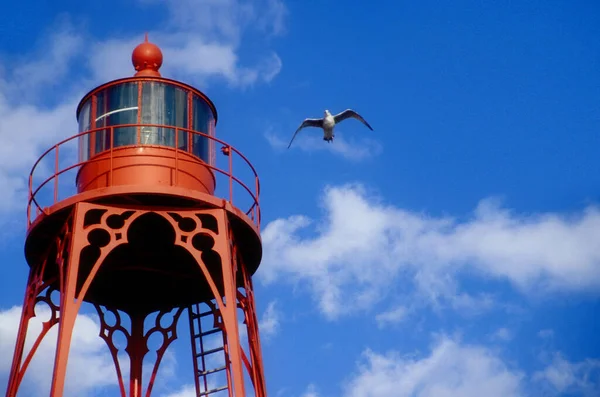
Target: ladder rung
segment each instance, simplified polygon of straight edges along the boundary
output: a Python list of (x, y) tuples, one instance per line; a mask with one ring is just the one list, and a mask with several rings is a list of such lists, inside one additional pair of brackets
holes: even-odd
[(208, 391), (199, 393), (200, 396), (206, 396), (210, 394), (224, 390), (228, 388), (228, 386), (222, 386)]
[(211, 335), (221, 331), (221, 329), (220, 328), (216, 328), (205, 332), (198, 335), (195, 335), (195, 337), (200, 336), (202, 337)]
[(228, 367), (226, 366), (222, 366), (222, 367), (205, 371), (198, 371), (199, 375), (203, 376), (206, 375), (214, 373), (219, 372), (226, 369)]
[(224, 347), (221, 346), (221, 347), (205, 351), (197, 354), (196, 357), (196, 358), (207, 355), (220, 351), (224, 350)]

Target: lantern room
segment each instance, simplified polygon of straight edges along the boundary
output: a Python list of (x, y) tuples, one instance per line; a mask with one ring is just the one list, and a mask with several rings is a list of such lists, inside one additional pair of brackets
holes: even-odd
[(211, 168), (214, 164), (214, 137), (217, 114), (215, 106), (203, 93), (189, 85), (162, 77), (158, 71), (162, 63), (162, 53), (156, 45), (149, 43), (146, 35), (145, 42), (136, 47), (132, 55), (132, 62), (137, 73), (132, 77), (113, 81), (97, 87), (84, 97), (77, 108), (77, 119), (79, 127), (79, 161), (84, 162), (77, 175), (77, 188), (79, 193), (115, 185), (165, 185), (181, 187), (213, 194), (215, 187), (215, 178)]

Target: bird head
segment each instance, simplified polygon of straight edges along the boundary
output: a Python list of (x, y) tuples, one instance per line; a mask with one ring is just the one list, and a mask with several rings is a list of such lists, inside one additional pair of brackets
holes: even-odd
[(330, 116), (331, 115), (329, 111), (329, 110), (326, 109), (324, 112), (325, 116)]

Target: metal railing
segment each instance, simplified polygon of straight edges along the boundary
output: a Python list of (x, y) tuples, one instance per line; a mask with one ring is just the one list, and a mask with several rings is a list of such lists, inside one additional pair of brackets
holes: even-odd
[[(27, 227), (31, 225), (36, 218), (42, 214), (48, 214), (48, 207), (59, 202), (59, 177), (67, 172), (90, 163), (108, 160), (110, 165), (108, 175), (108, 186), (112, 186), (113, 162), (117, 150), (130, 147), (155, 147), (174, 151), (174, 157), (151, 155), (155, 157), (163, 157), (174, 158), (174, 179), (170, 182), (170, 186), (178, 186), (179, 162), (179, 153), (195, 156), (188, 150), (179, 149), (179, 132), (188, 133), (188, 149), (191, 136), (198, 135), (210, 140), (209, 150), (210, 164), (203, 161), (203, 165), (211, 170), (217, 183), (221, 176), (227, 178), (229, 192), (227, 197), (216, 196), (227, 200), (234, 206), (233, 196), (234, 186), (239, 186), (248, 194), (250, 201), (249, 208), (244, 212), (259, 228), (261, 218), (259, 202), (260, 186), (258, 175), (255, 169), (246, 157), (231, 145), (217, 138), (204, 133), (185, 128), (155, 124), (124, 124), (107, 127), (102, 127), (82, 132), (61, 141), (44, 152), (34, 164), (29, 175), (29, 194), (27, 206)], [(60, 154), (68, 143), (88, 135), (88, 143), (91, 134), (103, 131), (108, 132), (110, 139), (110, 145), (87, 160), (76, 160), (74, 164), (60, 168)], [(140, 127), (154, 127), (174, 131), (174, 147), (157, 144), (140, 144)], [(114, 146), (115, 130), (126, 127), (138, 127), (137, 144)], [(247, 165), (253, 179), (253, 190), (233, 174), (233, 158), (235, 154)], [(34, 175), (41, 167), (43, 160), (48, 159), (53, 153), (55, 157), (53, 173), (34, 187)], [(227, 169), (217, 168), (214, 156), (214, 142), (222, 145), (221, 152), (228, 157)], [(40, 190), (52, 182), (53, 191), (52, 198), (49, 203), (38, 197)], [(35, 207), (35, 214), (32, 220), (32, 207)]]

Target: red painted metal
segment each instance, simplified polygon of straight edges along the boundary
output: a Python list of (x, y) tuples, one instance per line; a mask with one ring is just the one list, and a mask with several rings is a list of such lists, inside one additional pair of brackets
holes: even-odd
[[(28, 187), (26, 256), (30, 269), (6, 396), (13, 397), (17, 395), (25, 373), (41, 342), (53, 326), (58, 325), (58, 337), (50, 389), (50, 397), (63, 396), (68, 359), (75, 321), (84, 301), (94, 306), (100, 319), (100, 333), (113, 359), (121, 397), (150, 397), (163, 356), (177, 336), (177, 324), (184, 311), (188, 312), (196, 396), (266, 396), (266, 391), (251, 277), (259, 265), (262, 254), (260, 235), (259, 179), (255, 169), (241, 152), (215, 137), (216, 109), (207, 97), (193, 87), (160, 77), (158, 70), (162, 62), (161, 50), (146, 40), (131, 55), (138, 77), (113, 81), (91, 91), (79, 105), (92, 98), (90, 130), (79, 133), (52, 146), (35, 163), (29, 176)], [(153, 80), (187, 89), (189, 104), (195, 94), (211, 107), (215, 122), (208, 125), (209, 133), (171, 126), (139, 123), (98, 128), (95, 124), (97, 92), (113, 85)], [(66, 144), (87, 135), (90, 149), (95, 147), (95, 137), (101, 130), (108, 134), (108, 148), (82, 161), (72, 159)], [(175, 132), (175, 147), (140, 144), (141, 126), (171, 129)], [(37, 304), (47, 304), (51, 313), (29, 351), (25, 352), (25, 338)], [(156, 350), (149, 378), (144, 380), (143, 360), (151, 351), (147, 341), (154, 334), (162, 335), (162, 343)], [(129, 380), (124, 378), (114, 337), (117, 332), (125, 335), (127, 344), (123, 351), (129, 356)], [(136, 144), (115, 147), (115, 128), (136, 128)], [(193, 136), (200, 136), (209, 141), (208, 162), (193, 155)], [(233, 172), (233, 156), (239, 157), (252, 173), (254, 181), (242, 181)], [(61, 184), (67, 171), (77, 171), (77, 194), (63, 194)], [(219, 169), (215, 155), (216, 142), (221, 146), (228, 165)], [(207, 356), (220, 353), (224, 364), (211, 369)], [(221, 339), (220, 346), (211, 348), (207, 345), (212, 334)], [(248, 351), (243, 348), (240, 327), (246, 327)], [(39, 172), (49, 169), (52, 174), (37, 184)], [(187, 138), (187, 148), (179, 148), (180, 130)], [(222, 196), (215, 195), (222, 179), (224, 190)], [(146, 330), (145, 325), (153, 315), (155, 323)], [(200, 318), (206, 315), (212, 322), (203, 325)], [(166, 314), (172, 314), (172, 322), (164, 324)], [(117, 320), (112, 323), (107, 322), (107, 312)], [(213, 375), (223, 383), (213, 386)], [(188, 113), (188, 126), (192, 127), (192, 116)], [(52, 167), (45, 166), (49, 158), (53, 160)], [(251, 383), (243, 382), (246, 374)], [(209, 309), (201, 314), (201, 306)], [(123, 316), (129, 317), (127, 326)]]
[[(74, 135), (61, 141), (44, 152), (35, 163), (30, 173), (30, 188), (27, 211), (28, 215), (28, 228), (36, 218), (31, 218), (31, 207), (34, 206), (42, 215), (49, 215), (48, 208), (60, 201), (59, 188), (57, 181), (59, 176), (73, 169), (79, 169), (80, 174), (84, 166), (93, 165), (109, 158), (109, 166), (97, 172), (95, 175), (105, 173), (109, 178), (109, 183), (104, 186), (96, 186), (104, 188), (115, 186), (111, 181), (115, 172), (114, 163), (115, 153), (126, 153), (119, 157), (125, 163), (129, 162), (134, 163), (142, 158), (146, 164), (149, 157), (153, 161), (150, 163), (162, 168), (172, 168), (178, 175), (181, 162), (175, 161), (170, 165), (160, 161), (172, 159), (181, 154), (190, 157), (189, 153), (178, 148), (154, 145), (137, 145), (114, 147), (112, 137), (114, 133), (114, 128), (129, 127), (158, 127), (171, 128), (176, 131), (176, 137), (179, 131), (185, 131), (193, 135), (200, 135), (212, 141), (222, 144), (225, 149), (223, 153), (229, 157), (227, 169), (222, 169), (204, 162), (198, 158), (187, 160), (197, 165), (196, 171), (212, 170), (211, 178), (219, 174), (226, 177), (229, 185), (229, 194), (224, 199), (233, 204), (233, 188), (236, 183), (248, 194), (251, 204), (245, 212), (257, 226), (260, 226), (260, 212), (259, 199), (260, 185), (257, 172), (248, 159), (237, 149), (216, 137), (194, 130), (155, 124), (124, 124), (116, 126), (97, 128)], [(66, 146), (71, 142), (85, 135), (91, 135), (102, 130), (108, 130), (111, 137), (111, 147), (100, 154), (86, 161), (74, 161), (69, 165), (65, 158), (67, 165), (60, 169), (58, 165), (59, 148)], [(246, 183), (235, 176), (232, 171), (232, 155), (238, 156), (253, 174), (254, 178), (254, 186), (249, 187), (250, 182)], [(56, 156), (56, 167), (54, 173), (34, 187), (33, 180), (39, 168), (45, 159), (52, 155)], [(44, 202), (38, 199), (38, 194), (49, 182), (54, 182), (53, 200)], [(130, 149), (138, 149), (142, 147), (148, 149), (155, 148), (163, 153), (154, 156), (142, 156), (126, 151)], [(180, 186), (173, 182), (166, 185), (174, 187)], [(192, 188), (191, 190), (205, 191), (205, 189)], [(190, 188), (189, 184), (185, 184), (183, 188)]]
[(134, 76), (160, 76), (159, 69), (162, 64), (163, 58), (162, 53), (159, 47), (152, 43), (148, 42), (148, 36), (146, 33), (145, 41), (135, 48), (132, 54), (132, 62), (137, 73)]

